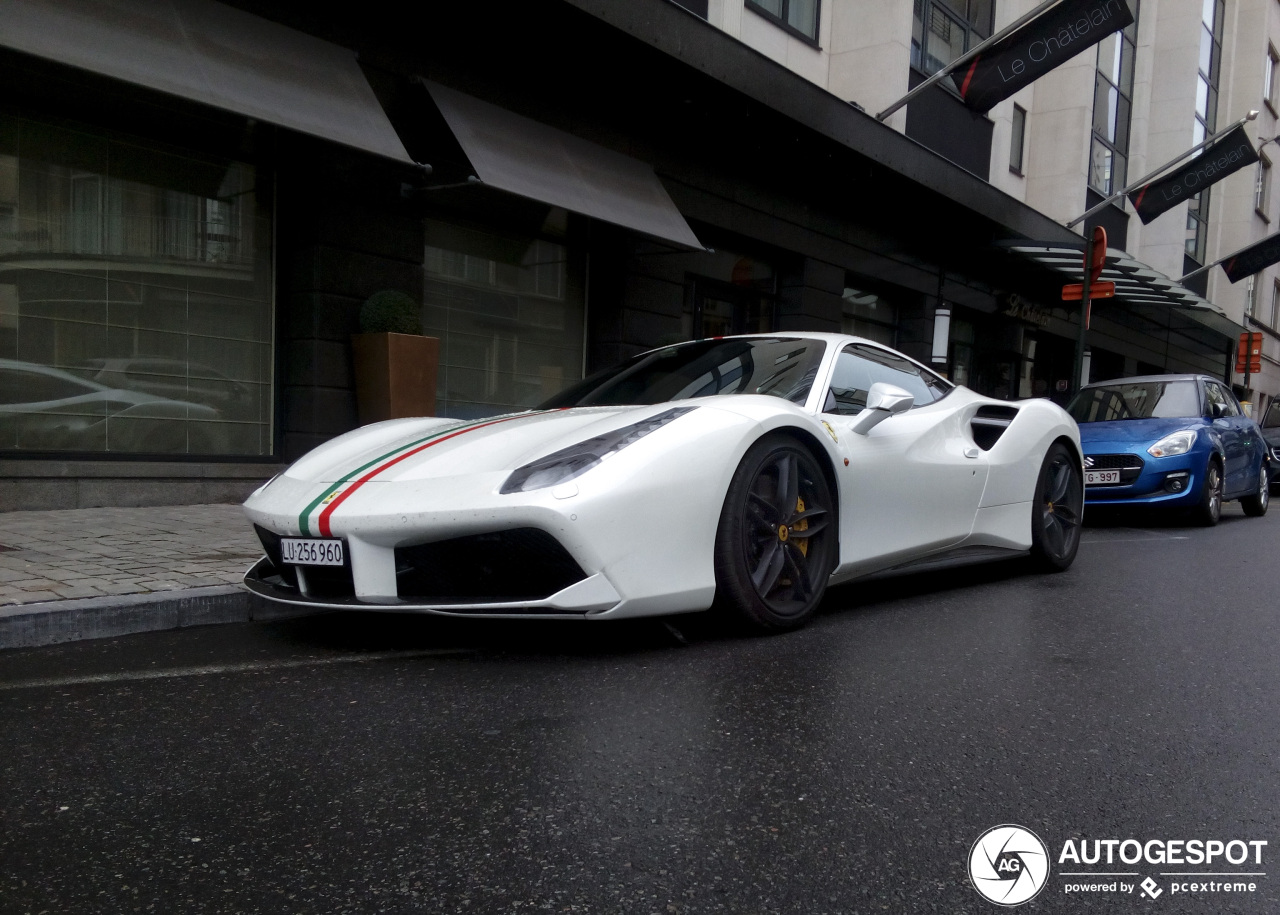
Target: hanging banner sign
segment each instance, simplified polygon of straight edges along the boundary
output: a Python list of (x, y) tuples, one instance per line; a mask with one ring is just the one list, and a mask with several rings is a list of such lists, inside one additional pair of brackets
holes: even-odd
[(1259, 161), (1259, 157), (1250, 140), (1243, 123), (1209, 144), (1197, 155), (1180, 166), (1173, 172), (1130, 193), (1128, 197), (1144, 225), (1149, 223), (1159, 215), (1192, 197), (1200, 191), (1235, 172)]
[(950, 74), (966, 106), (975, 111), (985, 112), (1041, 76), (1112, 34), (1135, 21), (1127, 0), (1065, 0), (1011, 34), (995, 42), (967, 64), (960, 66)]
[(1239, 251), (1222, 261), (1221, 265), (1229, 280), (1233, 284), (1266, 268), (1280, 261), (1280, 231)]

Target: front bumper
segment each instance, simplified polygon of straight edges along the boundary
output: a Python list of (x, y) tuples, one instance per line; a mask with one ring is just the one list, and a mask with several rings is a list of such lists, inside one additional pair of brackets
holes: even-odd
[(1207, 463), (1205, 455), (1194, 452), (1162, 458), (1154, 458), (1144, 450), (1111, 448), (1105, 451), (1085, 451), (1086, 463), (1091, 458), (1097, 461), (1106, 458), (1129, 458), (1130, 464), (1141, 463), (1141, 469), (1133, 478), (1119, 484), (1092, 485), (1086, 486), (1085, 497), (1086, 505), (1101, 506), (1123, 504), (1161, 505), (1171, 507), (1190, 507), (1198, 503), (1201, 497), (1201, 488)]
[[(718, 462), (699, 460), (692, 446), (640, 463), (629, 448), (566, 487), (508, 494), (498, 492), (506, 474), (492, 472), (368, 483), (330, 514), (327, 535), (344, 540), (347, 565), (343, 576), (302, 571), (300, 579), (275, 562), (254, 567), (244, 580), (250, 589), (271, 600), (316, 607), (429, 612), (474, 616), (583, 616), (616, 618), (699, 611), (711, 606), (714, 595), (713, 549), (728, 469)], [(253, 495), (244, 506), (251, 521), (265, 532), (264, 551), (271, 559), (270, 537), (321, 537), (319, 526), (301, 511), (331, 486), (292, 478), (287, 473)], [(514, 562), (511, 553), (518, 546), (525, 558)]]
[(354, 596), (349, 570), (344, 584), (342, 575), (329, 575), (322, 581), (307, 582), (305, 568), (299, 577), (295, 567), (278, 566), (265, 556), (245, 573), (244, 583), (250, 591), (272, 601), (319, 609), (430, 613), (449, 616), (531, 618), (581, 618), (606, 612), (621, 602), (618, 593), (601, 573), (587, 577), (545, 598), (516, 600), (486, 600), (460, 597), (453, 599), (388, 596), (377, 598)]

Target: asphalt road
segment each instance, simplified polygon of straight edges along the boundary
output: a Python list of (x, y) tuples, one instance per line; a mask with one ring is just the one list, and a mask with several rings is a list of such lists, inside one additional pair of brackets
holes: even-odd
[[(780, 638), (738, 638), (698, 617), (622, 624), (467, 624), (429, 619), (346, 615), (155, 634), (0, 654), (0, 912), (522, 913), (998, 912), (969, 883), (969, 852), (984, 831), (1006, 822), (1028, 827), (1047, 845), (1052, 871), (1024, 912), (1280, 912), (1280, 687), (1278, 683), (1280, 512), (1257, 521), (1230, 505), (1219, 527), (1199, 530), (1139, 517), (1088, 528), (1077, 564), (1065, 575), (1039, 576), (1005, 564), (834, 589), (811, 627)], [(1245, 863), (1077, 865), (1058, 861), (1068, 839), (1092, 849), (1093, 840), (1269, 842)], [(1150, 875), (1161, 893), (1065, 892), (1070, 883), (1137, 884)], [(1177, 882), (1254, 883), (1253, 892), (1173, 892)], [(1174, 872), (1253, 874), (1248, 877), (1169, 877)], [(1121, 878), (1062, 877), (1062, 873), (1128, 872)]]

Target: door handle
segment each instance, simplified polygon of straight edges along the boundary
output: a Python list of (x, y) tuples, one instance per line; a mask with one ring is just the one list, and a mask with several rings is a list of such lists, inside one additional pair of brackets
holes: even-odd
[(981, 453), (979, 448), (975, 446), (970, 446), (965, 449), (963, 453), (966, 458), (977, 459)]

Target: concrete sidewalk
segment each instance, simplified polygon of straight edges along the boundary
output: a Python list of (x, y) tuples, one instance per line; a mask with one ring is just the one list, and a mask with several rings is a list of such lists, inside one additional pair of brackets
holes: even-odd
[(297, 615), (253, 596), (239, 583), (245, 571), (261, 554), (261, 547), (239, 505), (220, 504), (142, 508), (108, 508), (0, 513), (0, 650), (195, 625)]

